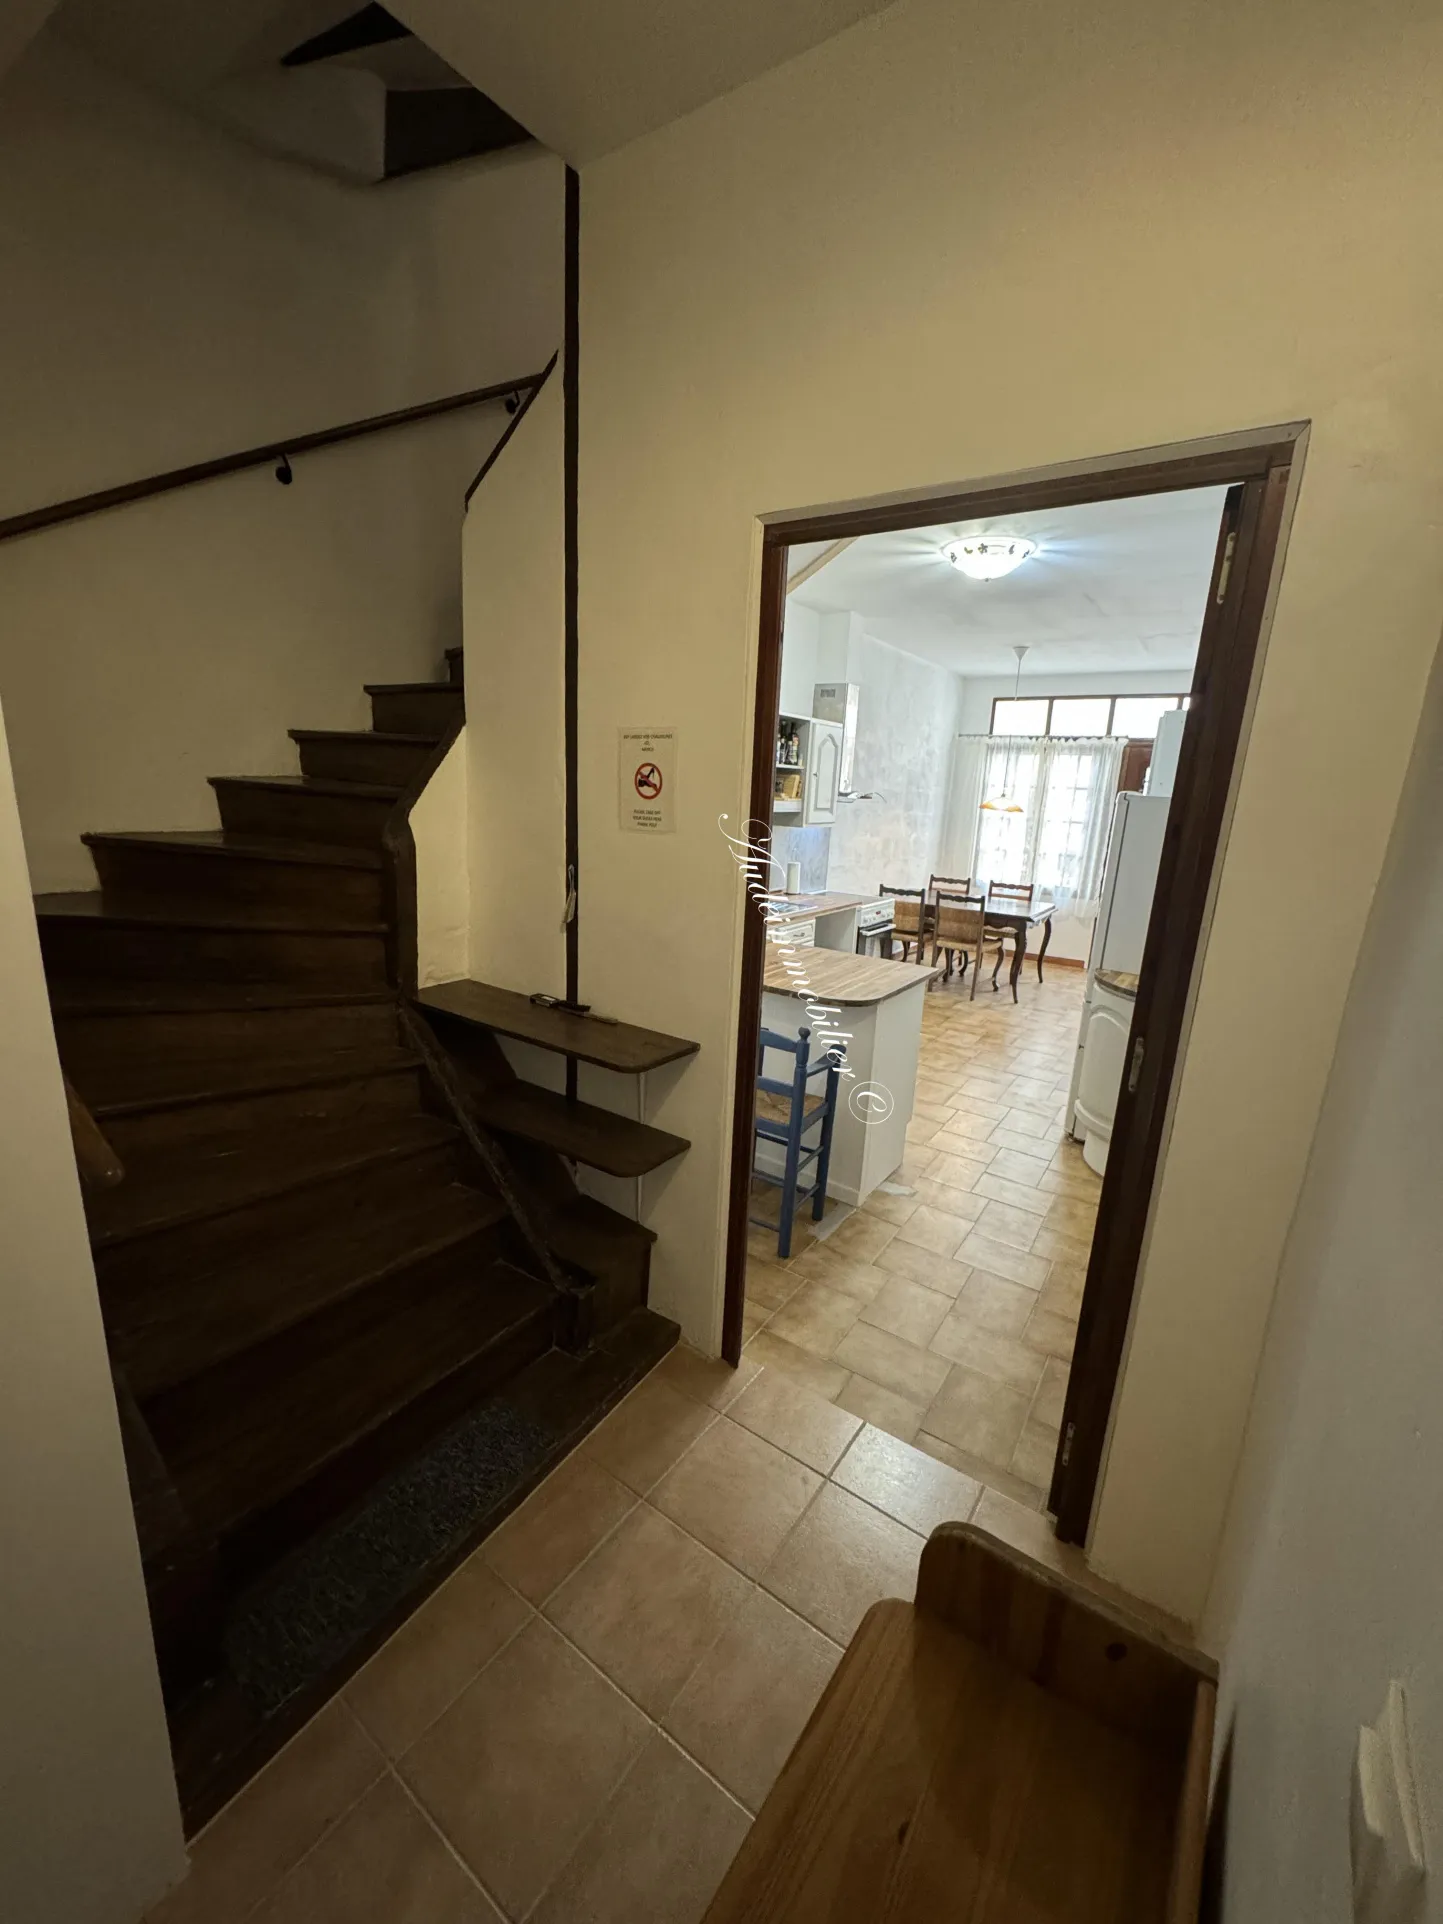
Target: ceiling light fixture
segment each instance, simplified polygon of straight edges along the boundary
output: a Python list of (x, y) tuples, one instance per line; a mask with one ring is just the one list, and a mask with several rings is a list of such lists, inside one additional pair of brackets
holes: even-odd
[[(1025, 812), (1023, 804), (1005, 791), (998, 796), (983, 800), (979, 807), (986, 812), (1001, 812), (1020, 815)], [(1017, 662), (1013, 701), (1017, 700), (1020, 687), (1020, 677), (1023, 659), (1029, 650), (1029, 645), (1012, 644), (1013, 651)]]
[(1007, 534), (963, 536), (945, 545), (941, 551), (951, 565), (971, 578), (979, 580), (991, 580), (1007, 575), (1037, 552), (1038, 544), (1029, 538)]

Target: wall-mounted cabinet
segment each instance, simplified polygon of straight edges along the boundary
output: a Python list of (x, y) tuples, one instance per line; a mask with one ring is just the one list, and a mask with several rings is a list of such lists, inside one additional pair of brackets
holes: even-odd
[(841, 778), (843, 725), (810, 717), (783, 715), (779, 718), (773, 786), (773, 816), (778, 822), (796, 826), (831, 826), (836, 820)]

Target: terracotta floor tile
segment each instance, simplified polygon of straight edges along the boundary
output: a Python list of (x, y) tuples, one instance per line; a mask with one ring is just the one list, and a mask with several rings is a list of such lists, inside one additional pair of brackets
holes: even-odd
[(833, 1475), (833, 1482), (925, 1537), (943, 1521), (967, 1521), (980, 1493), (980, 1483), (891, 1435), (869, 1426), (857, 1437)]
[(1056, 1314), (1076, 1318), (1079, 1313), (1086, 1282), (1086, 1267), (1079, 1263), (1053, 1260), (1048, 1280), (1038, 1295), (1037, 1308)]
[(652, 1377), (695, 1401), (722, 1412), (741, 1392), (756, 1371), (744, 1362), (735, 1369), (721, 1359), (704, 1357), (684, 1343), (679, 1343), (663, 1358)]
[(820, 1476), (740, 1425), (724, 1420), (702, 1438), (657, 1487), (651, 1500), (663, 1513), (739, 1569), (752, 1576), (759, 1575), (822, 1484)]
[(791, 1301), (773, 1315), (769, 1327), (774, 1335), (827, 1359), (856, 1321), (863, 1306), (855, 1299), (832, 1289), (823, 1282), (808, 1280)]
[(823, 1240), (828, 1252), (864, 1262), (873, 1262), (878, 1253), (887, 1246), (895, 1233), (893, 1226), (858, 1210), (844, 1220)]
[(384, 1757), (340, 1698), (326, 1705), (191, 1843), (191, 1867), (187, 1878), (150, 1913), (146, 1924), (234, 1924), (249, 1913), (384, 1773)]
[(931, 1137), (931, 1146), (942, 1152), (966, 1156), (979, 1154), (969, 1145), (987, 1143), (998, 1124), (994, 1117), (959, 1110)]
[(1049, 1358), (1045, 1365), (1030, 1414), (1031, 1420), (1055, 1429), (1060, 1426), (1070, 1373), (1067, 1364), (1056, 1358)]
[(1040, 1227), (1040, 1220), (1034, 1212), (995, 1200), (988, 1200), (976, 1222), (977, 1231), (993, 1240), (1026, 1252), (1030, 1249)]
[(748, 1260), (745, 1291), (747, 1302), (768, 1309), (779, 1309), (800, 1286), (800, 1279), (790, 1266), (785, 1268), (753, 1258)]
[[(586, 1439), (581, 1450), (637, 1494), (644, 1494), (717, 1419), (716, 1412), (652, 1376), (635, 1389)], [(753, 1341), (765, 1341), (765, 1331)]]
[(394, 1778), (388, 1776), (379, 1782), (251, 1915), (254, 1924), (502, 1924), (502, 1915), (464, 1869)]
[(841, 1649), (763, 1590), (756, 1592), (703, 1661), (665, 1719), (666, 1727), (680, 1744), (754, 1813), (761, 1805), (839, 1661)]
[(1058, 1448), (1059, 1434), (1057, 1430), (1030, 1418), (1023, 1428), (1009, 1466), (1013, 1474), (1030, 1484), (1045, 1488), (1050, 1484)]
[(983, 1460), (1007, 1469), (1030, 1407), (1031, 1395), (1013, 1389), (992, 1378), (958, 1365), (954, 1367), (945, 1385), (929, 1410), (924, 1425), (929, 1434), (937, 1435)]
[(400, 1772), (469, 1866), (512, 1917), (523, 1916), (554, 1879), (646, 1742), (650, 1727), (643, 1715), (548, 1624), (538, 1618), (509, 1645), (399, 1763)]
[(870, 1605), (885, 1597), (913, 1598), (923, 1538), (844, 1490), (829, 1484), (786, 1540), (764, 1575), (763, 1586), (838, 1644), (847, 1644)]
[(849, 1372), (841, 1366), (822, 1361), (812, 1353), (777, 1337), (768, 1326), (746, 1344), (745, 1357), (765, 1368), (783, 1373), (802, 1383), (824, 1399), (831, 1400), (847, 1383)]
[[(927, 1180), (967, 1193), (971, 1191), (977, 1179), (990, 1170), (992, 1157), (949, 1152), (939, 1150), (926, 1174)], [(955, 1213), (965, 1213), (959, 1208)]]
[(1046, 1158), (1002, 1147), (994, 1157), (986, 1173), (995, 1179), (1011, 1181), (1028, 1188), (1040, 1188), (1040, 1179), (1049, 1167)]
[(1044, 1219), (1033, 1245), (1034, 1253), (1056, 1260), (1086, 1266), (1090, 1260), (1091, 1248), (1091, 1236), (1082, 1237), (1066, 1234), (1055, 1229)]
[(862, 1208), (865, 1213), (872, 1214), (891, 1224), (896, 1225), (906, 1221), (919, 1204), (916, 1193), (896, 1194), (879, 1187), (871, 1192), (864, 1200)]
[(941, 1258), (931, 1251), (909, 1243), (895, 1241), (879, 1257), (876, 1269), (880, 1277), (880, 1289), (890, 1277), (900, 1276), (945, 1296), (954, 1297), (960, 1292), (971, 1272), (970, 1266)]
[[(826, 1244), (815, 1246), (793, 1266), (799, 1282), (820, 1282), (839, 1294), (851, 1297), (859, 1307), (873, 1299), (885, 1279), (877, 1267), (857, 1257), (850, 1257), (834, 1251)], [(888, 1252), (885, 1248), (881, 1253), (884, 1258)]]
[(947, 1373), (946, 1363), (926, 1350), (866, 1324), (858, 1323), (835, 1351), (835, 1361), (917, 1404), (929, 1402), (939, 1391)]
[(1033, 1289), (1040, 1289), (1047, 1279), (1049, 1265), (1046, 1259), (1016, 1250), (974, 1231), (959, 1248), (957, 1257), (976, 1268)]
[(1037, 1391), (1045, 1366), (1043, 1354), (1015, 1337), (954, 1317), (944, 1324), (933, 1339), (932, 1347), (935, 1353), (1030, 1397)]
[(399, 1756), (458, 1695), (532, 1615), (529, 1606), (476, 1556), (472, 1558), (411, 1616), (345, 1688), (345, 1698), (369, 1732), (390, 1756)]
[(992, 1489), (1003, 1493), (1022, 1507), (1037, 1512), (1043, 1508), (1045, 1489), (1027, 1483), (1007, 1469), (985, 1461), (925, 1431), (919, 1431), (914, 1443), (918, 1449), (979, 1482), (983, 1487), (983, 1497)]
[(1075, 1347), (1078, 1327), (1076, 1317), (1064, 1315), (1039, 1307), (1032, 1314), (1025, 1329), (1023, 1340), (1030, 1346), (1044, 1353), (1069, 1361)]
[(742, 1340), (744, 1344), (766, 1327), (774, 1312), (769, 1309), (744, 1301), (743, 1306), (742, 1331)]
[(973, 1227), (972, 1220), (923, 1204), (896, 1232), (897, 1240), (921, 1247), (944, 1259), (953, 1257)]
[[(922, 1347), (929, 1343), (938, 1326), (951, 1310), (953, 1297), (902, 1276), (893, 1276), (874, 1300), (862, 1312), (860, 1320)], [(934, 1259), (934, 1269), (941, 1270), (954, 1266), (948, 1261)]]
[(990, 1173), (978, 1179), (974, 1192), (987, 1201), (1003, 1203), (1016, 1210), (1025, 1212), (1034, 1218), (1033, 1227), (1034, 1237), (1046, 1220), (1046, 1213), (1054, 1200), (1039, 1189), (996, 1173)]
[(584, 1838), (534, 1915), (535, 1924), (699, 1924), (751, 1823), (746, 1812), (658, 1732)]
[(1021, 1335), (1037, 1305), (1038, 1293), (1022, 1285), (980, 1270), (972, 1270), (956, 1301), (955, 1312), (958, 1319), (1007, 1335)]
[(877, 1428), (905, 1442), (911, 1441), (919, 1428), (927, 1405), (906, 1399), (858, 1374), (853, 1374), (836, 1399), (837, 1407), (847, 1411)]
[(728, 1412), (729, 1418), (824, 1475), (833, 1468), (860, 1427), (860, 1419), (819, 1396), (799, 1382), (777, 1371), (762, 1371)]
[(478, 1555), (521, 1595), (538, 1606), (596, 1546), (637, 1501), (636, 1494), (585, 1453), (579, 1451), (564, 1461), (483, 1545)]
[(1039, 1179), (1038, 1186), (1043, 1192), (1061, 1196), (1095, 1206), (1100, 1196), (1101, 1181), (1084, 1166), (1082, 1174), (1075, 1174), (1070, 1171), (1060, 1171), (1050, 1166)]
[(653, 1717), (661, 1716), (721, 1631), (742, 1606), (751, 1588), (746, 1579), (655, 1509), (640, 1504), (584, 1565), (568, 1580), (546, 1606), (545, 1615), (621, 1689)]
[(1095, 1203), (1089, 1204), (1074, 1201), (1066, 1197), (1054, 1197), (1051, 1202), (1046, 1219), (1047, 1227), (1065, 1234), (1090, 1240), (1095, 1230), (1097, 1207)]

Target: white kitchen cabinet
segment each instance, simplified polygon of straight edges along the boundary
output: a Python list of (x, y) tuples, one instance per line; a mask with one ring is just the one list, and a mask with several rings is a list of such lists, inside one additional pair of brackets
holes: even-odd
[(805, 726), (805, 769), (803, 787), (802, 826), (831, 826), (836, 822), (841, 778), (843, 728), (841, 724), (811, 719)]

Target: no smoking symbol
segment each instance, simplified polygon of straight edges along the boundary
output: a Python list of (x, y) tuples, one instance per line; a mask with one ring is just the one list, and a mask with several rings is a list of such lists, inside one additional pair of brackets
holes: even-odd
[(653, 763), (644, 763), (637, 768), (634, 780), (635, 788), (641, 797), (648, 800), (656, 798), (661, 793), (663, 786), (663, 779), (660, 769)]

